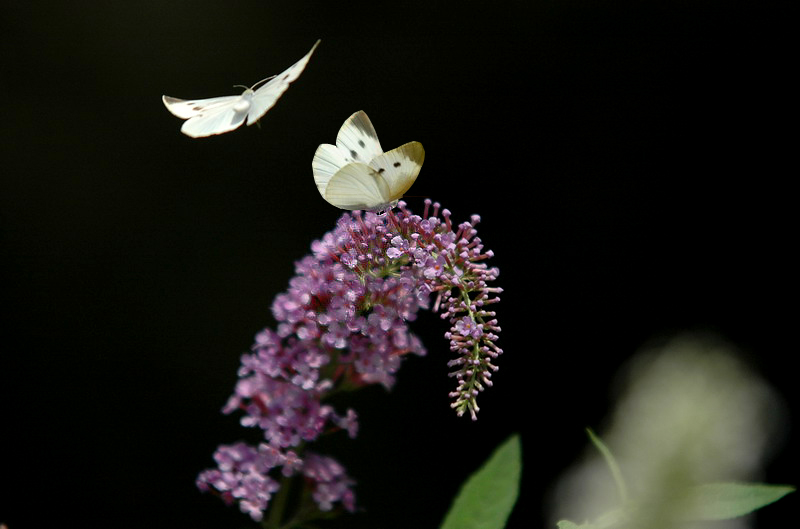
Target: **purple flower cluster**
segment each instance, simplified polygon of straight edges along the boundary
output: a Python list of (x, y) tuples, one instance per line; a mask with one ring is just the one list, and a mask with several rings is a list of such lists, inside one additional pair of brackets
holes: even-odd
[(415, 319), (418, 308), (427, 308), (432, 294), (436, 295), (434, 309), (452, 324), (445, 336), (457, 357), (449, 362), (458, 384), (451, 396), (458, 416), (468, 411), (476, 419), (478, 393), (492, 384), (493, 360), (503, 351), (495, 345), (499, 328), (493, 311), (488, 310), (501, 290), (488, 285), (498, 274), (497, 268), (488, 268), (483, 261), (493, 254), (484, 250), (475, 228), (477, 216), (453, 229), (449, 211), (426, 200), (424, 216), (413, 215), (401, 201), (397, 210), (383, 215), (355, 212), (343, 215), (334, 230), (312, 244), (312, 253), (296, 263), (296, 274), (285, 293), (278, 295), (271, 306), (278, 328), (260, 331), (250, 354), (243, 355), (237, 385), (223, 412), (243, 411), (242, 425), (261, 429), (265, 440), (256, 448), (243, 443), (219, 447), (214, 456), (218, 467), (199, 474), (198, 487), (218, 492), (226, 501), (239, 501), (240, 509), (259, 521), (279, 487), (278, 468), (285, 478), (301, 473), (319, 510), (326, 511), (339, 504), (351, 512), (354, 508), (353, 483), (336, 460), (306, 451), (300, 455), (303, 445), (330, 431), (345, 430), (354, 438), (358, 428), (357, 416), (351, 408), (340, 414), (324, 400), (333, 392), (379, 383), (390, 389), (404, 354), (426, 354), (420, 340), (410, 332), (407, 323)]

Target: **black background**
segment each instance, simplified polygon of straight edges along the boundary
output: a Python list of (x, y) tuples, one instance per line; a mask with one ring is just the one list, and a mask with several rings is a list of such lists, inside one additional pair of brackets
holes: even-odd
[[(368, 112), (386, 149), (417, 139), (426, 147), (426, 163), (407, 200), (419, 212), (423, 196), (442, 202), (458, 221), (480, 213), (479, 233), (500, 268), (502, 347), (495, 387), (483, 394), (479, 421), (455, 417), (448, 405), (446, 324), (428, 312), (413, 324), (430, 354), (406, 362), (392, 394), (373, 387), (353, 402), (362, 419), (358, 440), (330, 439), (325, 446), (358, 481), (359, 504), (367, 510), (341, 527), (400, 528), (437, 526), (462, 480), (511, 432), (523, 431), (525, 464), (522, 495), (510, 527), (547, 527), (542, 502), (551, 483), (585, 445), (584, 426), (598, 426), (608, 411), (610, 380), (620, 365), (648, 340), (688, 329), (711, 330), (740, 347), (753, 368), (775, 386), (796, 415), (795, 291), (787, 255), (796, 244), (789, 158), (790, 72), (794, 70), (789, 1), (553, 1), (486, 3), (420, 1), (386, 2), (6, 2), (1, 9), (0, 228), (2, 319), (0, 519), (12, 529), (63, 527), (221, 528), (247, 526), (248, 518), (194, 487), (195, 474), (211, 465), (215, 445), (254, 436), (218, 412), (232, 390), (240, 357), (258, 330), (272, 323), (269, 307), (312, 242), (331, 229), (341, 213), (318, 197), (309, 166), (317, 144), (333, 141), (342, 121), (359, 108)], [(230, 94), (299, 60), (319, 37), (323, 40), (302, 76), (257, 126), (208, 139), (187, 139), (159, 100), (162, 94), (195, 99)], [(798, 482), (787, 448), (798, 440), (792, 432), (762, 478), (773, 483)], [(798, 508), (792, 497), (762, 511), (759, 526), (776, 525)]]

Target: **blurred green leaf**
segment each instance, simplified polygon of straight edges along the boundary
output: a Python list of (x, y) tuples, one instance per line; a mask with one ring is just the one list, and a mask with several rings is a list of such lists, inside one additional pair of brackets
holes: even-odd
[(511, 512), (518, 495), (521, 470), (521, 447), (518, 435), (513, 435), (496, 450), (482, 468), (472, 474), (462, 487), (455, 499), (440, 529), (502, 529)]
[(727, 519), (742, 516), (776, 501), (796, 489), (791, 486), (748, 483), (712, 483), (696, 486), (690, 490), (693, 506), (686, 519), (697, 520), (716, 520)]

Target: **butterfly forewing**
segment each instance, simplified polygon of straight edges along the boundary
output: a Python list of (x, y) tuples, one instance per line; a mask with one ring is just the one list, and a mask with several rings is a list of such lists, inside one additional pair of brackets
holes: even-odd
[(341, 128), (337, 136), (336, 145), (342, 152), (348, 162), (358, 162), (367, 164), (374, 158), (383, 152), (374, 128), (366, 113), (359, 111), (349, 117)]
[(224, 107), (238, 99), (241, 96), (227, 96), (196, 100), (185, 100), (163, 95), (162, 100), (167, 109), (174, 115), (182, 119), (188, 119), (215, 108)]
[(288, 88), (290, 84), (296, 80), (305, 68), (311, 56), (321, 41), (319, 39), (306, 55), (282, 73), (274, 77), (259, 88), (255, 90), (251, 109), (248, 115), (248, 126), (259, 120), (266, 112), (274, 106), (277, 101)]
[(390, 201), (400, 199), (403, 195), (412, 185), (420, 172), (424, 157), (424, 150), (420, 142), (410, 142), (391, 150), (375, 158), (370, 162), (370, 166), (383, 177), (387, 184), (389, 191), (388, 197)]

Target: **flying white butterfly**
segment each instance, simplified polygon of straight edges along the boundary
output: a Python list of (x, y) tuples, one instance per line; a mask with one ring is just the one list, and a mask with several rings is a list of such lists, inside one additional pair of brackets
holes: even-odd
[(342, 126), (337, 136), (336, 145), (322, 144), (317, 149), (311, 165), (317, 187), (324, 200), (341, 209), (383, 211), (391, 209), (416, 180), (424, 160), (424, 150), (420, 142), (410, 142), (388, 152), (383, 152), (374, 128), (368, 117), (362, 110), (350, 116)]
[[(186, 120), (181, 129), (184, 134), (194, 138), (220, 134), (234, 130), (243, 124), (246, 117), (248, 126), (258, 121), (277, 101), (288, 88), (290, 83), (296, 80), (302, 72), (320, 41), (318, 40), (307, 54), (281, 74), (263, 80), (248, 88), (240, 96), (225, 96), (206, 99), (184, 100), (164, 95), (162, 99), (166, 107), (173, 115)], [(262, 83), (264, 83), (259, 89), (255, 88)]]

